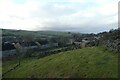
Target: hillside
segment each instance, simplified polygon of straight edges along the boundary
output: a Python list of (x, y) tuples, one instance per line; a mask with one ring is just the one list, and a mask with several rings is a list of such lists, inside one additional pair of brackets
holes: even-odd
[[(118, 67), (118, 54), (108, 51), (105, 49), (101, 47), (88, 47), (86, 48), (78, 49), (76, 50), (63, 52), (56, 54), (48, 56), (43, 58), (31, 60), (32, 59), (25, 61), (27, 60), (22, 60), (22, 61), (21, 65), (14, 70), (5, 75), (4, 78), (29, 78), (33, 77), (37, 78), (44, 77), (54, 78), (58, 77), (68, 77), (66, 78), (80, 77), (84, 78), (85, 77), (89, 78), (92, 77), (101, 78), (99, 77), (108, 78), (117, 78), (118, 72), (117, 74), (118, 70), (117, 71)], [(3, 67), (3, 71), (5, 69), (6, 67)], [(4, 62), (3, 66), (5, 64)]]
[(71, 35), (67, 32), (53, 31), (32, 31), (22, 30), (18, 30), (6, 29), (2, 29), (2, 35), (5, 36), (23, 36), (30, 35), (35, 37), (40, 36), (69, 36)]

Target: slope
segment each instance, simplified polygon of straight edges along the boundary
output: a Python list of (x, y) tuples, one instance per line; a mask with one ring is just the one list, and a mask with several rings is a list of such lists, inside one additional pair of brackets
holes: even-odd
[(29, 78), (33, 77), (38, 78), (44, 77), (55, 78), (65, 77), (68, 78), (76, 78), (80, 77), (82, 78), (86, 77), (89, 78), (93, 77), (97, 78), (101, 77), (106, 78), (117, 78), (118, 73), (118, 54), (111, 52), (110, 52), (105, 49), (101, 47), (88, 47), (86, 48), (78, 49), (76, 50), (63, 52), (56, 54), (52, 55), (36, 60), (31, 61), (31, 60), (28, 62), (20, 65), (19, 67), (5, 75), (4, 78)]

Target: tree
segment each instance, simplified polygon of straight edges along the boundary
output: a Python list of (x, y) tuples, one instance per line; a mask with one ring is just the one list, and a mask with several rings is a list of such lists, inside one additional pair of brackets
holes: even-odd
[(19, 63), (20, 66), (20, 57), (23, 51), (23, 47), (18, 43), (15, 44), (14, 42), (13, 44), (16, 49), (17, 54)]

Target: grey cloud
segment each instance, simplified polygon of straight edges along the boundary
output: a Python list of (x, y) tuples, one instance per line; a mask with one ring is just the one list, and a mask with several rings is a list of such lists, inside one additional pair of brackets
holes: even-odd
[[(7, 25), (6, 23), (6, 28), (9, 26), (10, 29), (12, 25), (15, 29), (17, 25), (18, 26), (23, 26), (19, 28), (25, 29), (29, 29), (28, 28), (31, 27), (30, 29), (39, 30), (47, 30), (64, 31), (78, 32), (85, 33), (90, 33), (94, 32), (95, 33), (103, 31), (106, 31), (113, 28), (117, 28), (117, 21), (115, 17), (117, 16), (117, 13), (115, 12), (109, 14), (109, 12), (107, 12), (107, 8), (106, 9), (106, 13), (109, 15), (100, 14), (102, 13), (101, 11), (105, 12), (101, 6), (103, 4), (101, 4), (97, 6), (96, 3), (100, 4), (95, 0), (91, 1), (86, 0), (88, 1), (84, 3), (78, 1), (80, 0), (76, 0), (79, 2), (74, 2), (74, 0), (66, 1), (68, 0), (63, 1), (59, 0), (58, 1), (54, 0), (42, 0), (42, 3), (41, 0), (28, 0), (29, 6), (27, 3), (24, 3), (24, 5), (26, 8), (25, 9), (21, 9), (20, 11), (16, 8), (15, 8), (16, 6), (17, 5), (11, 6), (11, 10), (14, 6), (14, 8), (19, 11), (20, 14), (16, 15), (14, 12), (10, 13), (8, 11), (8, 15), (6, 16), (10, 15), (10, 19), (5, 21), (5, 22), (9, 21), (13, 24), (9, 25), (11, 24)], [(111, 4), (111, 2), (109, 3), (105, 3), (107, 4)], [(33, 1), (31, 2), (29, 4), (29, 1)], [(34, 5), (32, 2), (34, 2), (35, 1)], [(22, 11), (24, 11), (25, 12), (20, 12)], [(26, 7), (25, 5), (25, 4), (27, 5)], [(17, 7), (20, 8), (20, 6)], [(114, 11), (115, 10), (111, 9), (112, 10)], [(101, 9), (100, 11), (98, 10)], [(110, 6), (106, 6), (108, 7)], [(2, 19), (1, 21), (3, 21)], [(96, 2), (93, 2), (94, 1)], [(105, 7), (105, 4), (104, 5)], [(34, 7), (31, 7), (32, 6)], [(4, 20), (4, 17), (3, 18)], [(18, 25), (19, 24), (21, 25)]]

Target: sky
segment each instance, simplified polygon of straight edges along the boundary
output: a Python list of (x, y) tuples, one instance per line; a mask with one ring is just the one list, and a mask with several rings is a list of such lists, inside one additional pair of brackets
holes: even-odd
[(85, 33), (96, 33), (110, 30), (111, 29), (116, 29), (118, 26), (118, 1), (120, 0), (0, 0), (0, 28), (7, 29), (15, 29), (20, 30), (18, 29), (25, 30), (31, 30), (35, 31), (42, 30), (63, 31), (67, 31)]

